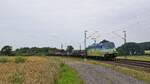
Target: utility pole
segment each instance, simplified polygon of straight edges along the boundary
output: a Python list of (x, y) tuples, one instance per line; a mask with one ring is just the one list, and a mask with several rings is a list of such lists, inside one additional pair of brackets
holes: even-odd
[[(124, 35), (123, 40), (124, 38), (124, 46), (127, 42), (127, 36), (126, 31), (123, 31)], [(127, 55), (125, 55), (125, 59), (127, 59)]]
[[(122, 36), (118, 34), (113, 31), (112, 33), (124, 40), (124, 46), (127, 42), (127, 31), (124, 30), (123, 33), (125, 35)], [(125, 59), (127, 59), (127, 56), (125, 54)]]
[(124, 39), (123, 37), (124, 41), (124, 44), (126, 44), (127, 40), (126, 41), (127, 36), (126, 31), (123, 31), (124, 35)]
[(87, 51), (86, 45), (87, 35), (87, 30), (85, 30), (84, 33), (84, 41), (85, 53), (85, 57), (84, 57), (86, 61)]
[(61, 49), (63, 49), (63, 44), (61, 44)]
[(80, 52), (81, 50), (81, 43), (79, 46)]

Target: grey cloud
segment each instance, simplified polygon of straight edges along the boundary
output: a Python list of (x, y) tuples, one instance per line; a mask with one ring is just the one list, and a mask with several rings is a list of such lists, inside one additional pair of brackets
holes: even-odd
[[(1, 32), (0, 39), (0, 47), (5, 45), (8, 44), (12, 45), (16, 47), (29, 46), (48, 46), (59, 47), (61, 43), (68, 44), (72, 44), (77, 48), (80, 43), (83, 42), (83, 34), (84, 30), (93, 31), (99, 31), (99, 33), (102, 37), (100, 39), (105, 38), (115, 42), (117, 46), (121, 45), (123, 42), (120, 38), (112, 34), (104, 34), (118, 29), (126, 28), (125, 29), (127, 30), (128, 34), (128, 41), (137, 41), (135, 42), (149, 41), (150, 25), (149, 27), (150, 21), (149, 22), (150, 16), (149, 17), (150, 12), (150, 7), (149, 5), (150, 1), (148, 0), (7, 0), (3, 1), (0, 1), (0, 34)], [(90, 44), (94, 41), (89, 40), (88, 44)], [(122, 31), (118, 31), (120, 35)]]

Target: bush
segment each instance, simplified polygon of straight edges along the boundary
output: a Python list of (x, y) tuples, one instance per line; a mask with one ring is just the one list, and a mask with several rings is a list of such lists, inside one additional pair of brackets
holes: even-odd
[(1, 57), (3, 58), (0, 58), (0, 63), (4, 63), (8, 62), (8, 58), (4, 57)]
[(15, 60), (16, 63), (24, 63), (26, 60), (26, 58), (22, 57), (18, 56), (20, 57), (16, 57)]

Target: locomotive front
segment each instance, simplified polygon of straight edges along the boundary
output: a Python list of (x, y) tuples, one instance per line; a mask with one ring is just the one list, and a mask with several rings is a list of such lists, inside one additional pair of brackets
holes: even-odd
[(91, 45), (87, 48), (87, 55), (90, 56), (95, 56), (107, 58), (115, 58), (117, 56), (117, 52), (115, 46), (116, 45), (112, 42), (105, 40), (104, 40), (99, 43), (95, 43)]

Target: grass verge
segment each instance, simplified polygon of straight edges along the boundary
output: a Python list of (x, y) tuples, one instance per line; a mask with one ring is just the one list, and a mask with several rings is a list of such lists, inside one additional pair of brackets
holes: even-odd
[(7, 56), (3, 56), (1, 57), (0, 58), (0, 63), (7, 63), (11, 62), (20, 63), (24, 63), (26, 60), (26, 58), (22, 56), (17, 56), (11, 57)]
[(132, 69), (124, 67), (114, 65), (100, 62), (92, 61), (89, 62), (91, 63), (101, 65), (105, 67), (112, 68), (112, 69), (120, 72), (128, 75), (138, 79), (144, 81), (148, 83), (150, 83), (150, 73), (142, 71), (139, 71)]
[(1, 57), (0, 59), (0, 63), (5, 63), (9, 61), (7, 57)]
[(26, 60), (26, 58), (19, 56), (18, 56), (15, 58), (15, 62), (18, 63), (24, 63)]
[[(150, 61), (150, 56), (127, 56), (127, 59), (136, 60), (146, 61)], [(123, 56), (121, 56), (119, 57), (116, 58), (124, 59), (126, 57)]]
[(75, 70), (71, 68), (67, 65), (63, 63), (61, 63), (60, 68), (61, 68), (58, 81), (57, 80), (57, 84), (83, 84), (83, 82), (80, 78), (78, 74)]

